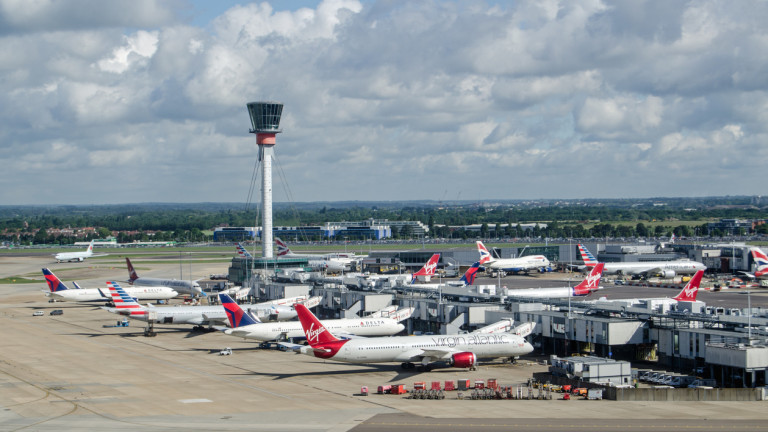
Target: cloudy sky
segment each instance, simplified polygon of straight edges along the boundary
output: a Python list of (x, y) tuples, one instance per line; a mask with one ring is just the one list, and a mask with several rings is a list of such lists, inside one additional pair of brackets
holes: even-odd
[(768, 143), (768, 3), (748, 1), (456, 1), (334, 0), (273, 2), (114, 0), (0, 0), (0, 204), (85, 204), (147, 202), (246, 202), (257, 154), (245, 103), (257, 100), (283, 101), (282, 133), (277, 137), (274, 188), (276, 201), (411, 200), (656, 197), (764, 194)]

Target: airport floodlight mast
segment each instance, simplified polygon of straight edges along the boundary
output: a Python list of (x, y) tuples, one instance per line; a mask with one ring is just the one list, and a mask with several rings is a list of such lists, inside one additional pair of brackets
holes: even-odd
[(259, 151), (259, 160), (263, 165), (262, 176), (262, 257), (268, 259), (273, 258), (272, 198), (272, 173), (271, 164), (276, 142), (275, 135), (281, 132), (279, 128), (283, 104), (279, 102), (264, 101), (246, 103), (252, 125), (250, 132), (256, 134)]

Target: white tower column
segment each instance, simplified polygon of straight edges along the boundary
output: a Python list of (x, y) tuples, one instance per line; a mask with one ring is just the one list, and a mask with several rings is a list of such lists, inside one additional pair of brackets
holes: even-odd
[(262, 256), (265, 258), (273, 258), (273, 237), (272, 214), (272, 158), (274, 147), (273, 145), (259, 145), (262, 159), (263, 176), (262, 177), (262, 195), (263, 221), (262, 225), (263, 229), (262, 234)]

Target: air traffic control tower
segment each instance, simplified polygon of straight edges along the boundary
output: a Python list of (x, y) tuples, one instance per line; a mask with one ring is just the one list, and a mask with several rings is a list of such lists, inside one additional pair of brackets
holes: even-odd
[(259, 160), (262, 164), (262, 207), (263, 211), (262, 222), (262, 259), (273, 259), (272, 197), (272, 161), (276, 139), (276, 134), (282, 132), (279, 128), (283, 106), (281, 102), (264, 101), (266, 102), (253, 102), (247, 103), (248, 110), (252, 125), (250, 132), (256, 134), (259, 156)]

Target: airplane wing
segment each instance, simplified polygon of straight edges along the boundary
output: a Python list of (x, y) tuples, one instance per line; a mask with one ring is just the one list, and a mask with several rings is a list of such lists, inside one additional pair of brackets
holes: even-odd
[(456, 353), (457, 351), (453, 349), (412, 349), (400, 354), (396, 360), (399, 361), (421, 361), (426, 358), (430, 361), (439, 360), (447, 360), (451, 355)]
[(757, 279), (754, 273), (752, 273), (744, 271), (739, 271), (738, 273), (742, 274), (743, 276), (751, 280)]

